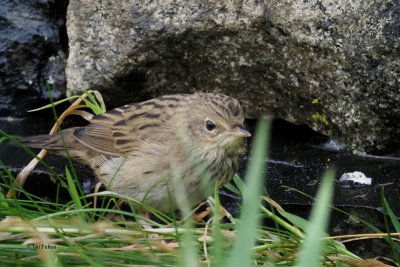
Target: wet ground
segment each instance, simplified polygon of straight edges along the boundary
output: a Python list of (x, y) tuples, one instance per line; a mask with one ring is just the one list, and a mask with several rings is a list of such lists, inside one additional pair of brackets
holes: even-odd
[[(385, 197), (394, 213), (400, 218), (400, 150), (389, 155), (364, 155), (347, 150), (336, 141), (312, 131), (309, 127), (290, 124), (280, 120), (275, 120), (272, 127), (271, 148), (270, 157), (266, 161), (268, 167), (266, 173), (266, 186), (269, 196), (286, 210), (307, 219), (312, 206), (312, 200), (289, 188), (294, 188), (312, 196), (316, 194), (321, 179), (327, 167), (333, 167), (336, 171), (335, 189), (333, 202), (334, 206), (359, 217), (384, 231), (381, 194), (384, 187)], [(385, 241), (378, 239), (349, 242), (345, 246), (356, 254), (364, 258), (372, 258), (378, 256), (393, 258), (390, 247)], [(332, 211), (329, 230), (331, 235), (353, 234), (360, 233), (373, 233), (370, 229), (346, 215), (336, 211)], [(349, 181), (341, 181), (342, 174), (358, 172), (363, 174), (365, 178), (370, 178), (371, 184), (354, 183)], [(226, 205), (230, 206), (235, 197), (227, 191), (223, 190)], [(242, 176), (245, 172), (245, 163), (240, 171)], [(235, 212), (234, 207), (230, 211)]]
[[(400, 215), (400, 203), (399, 199), (400, 183), (400, 150), (390, 155), (379, 156), (355, 154), (343, 148), (336, 142), (313, 131), (309, 127), (290, 124), (277, 119), (273, 124), (270, 158), (265, 161), (268, 165), (266, 173), (266, 186), (269, 196), (286, 209), (307, 219), (313, 201), (289, 188), (295, 188), (314, 197), (325, 169), (330, 166), (335, 168), (337, 180), (335, 184), (334, 205), (366, 220), (384, 231), (381, 203), (381, 191), (383, 186), (389, 204), (395, 213)], [(24, 119), (0, 118), (0, 128), (8, 133), (22, 136), (47, 133), (51, 126), (53, 120), (49, 111), (44, 111)], [(25, 187), (28, 191), (51, 199), (55, 196), (57, 185), (50, 180), (54, 180), (43, 167), (39, 166), (34, 172)], [(349, 242), (346, 246), (362, 257), (386, 256), (391, 258), (390, 247), (382, 240)], [(351, 233), (365, 233), (371, 231), (361, 224), (338, 212), (334, 212), (331, 217), (330, 231), (332, 235)], [(0, 158), (6, 166), (11, 167), (13, 172), (17, 173), (31, 158), (27, 153), (8, 144), (0, 144)], [(83, 166), (76, 165), (80, 177), (85, 177), (82, 182), (87, 193), (91, 191), (95, 184), (91, 170)], [(228, 191), (222, 188), (221, 193), (223, 205), (233, 213), (237, 213), (237, 202), (241, 201)], [(366, 178), (371, 178), (371, 184), (362, 184), (339, 180), (343, 174), (357, 172), (361, 172)], [(58, 173), (64, 173), (66, 161), (53, 156), (46, 156), (46, 162), (55, 168)], [(244, 177), (246, 162), (245, 160), (239, 173)], [(71, 122), (67, 121), (64, 127), (71, 127)], [(254, 122), (249, 122), (250, 130)], [(66, 193), (62, 197), (69, 197)]]

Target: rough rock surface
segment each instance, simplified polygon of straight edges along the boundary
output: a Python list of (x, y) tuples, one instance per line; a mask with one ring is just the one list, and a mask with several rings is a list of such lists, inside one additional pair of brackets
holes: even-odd
[(366, 150), (387, 148), (387, 144), (399, 143), (400, 127), (400, 92), (399, 88), (400, 58), (400, 1), (389, 0), (354, 1), (350, 0), (309, 0), (231, 1), (171, 0), (119, 1), (71, 0), (68, 10), (67, 25), (70, 50), (66, 72), (69, 94), (75, 94), (82, 88), (98, 89), (113, 106), (166, 93), (204, 91), (220, 91), (236, 97), (243, 103), (249, 117), (256, 117), (263, 113), (270, 113), (294, 123), (304, 123), (325, 134), (337, 136), (354, 149)]
[(25, 116), (27, 110), (37, 107), (38, 103), (48, 98), (46, 83), (48, 81), (53, 84), (53, 96), (58, 98), (66, 89), (65, 71), (67, 46), (62, 44), (67, 44), (65, 29), (65, 17), (68, 0), (36, 0), (32, 1), (16, 0), (0, 0), (0, 112), (0, 116)]

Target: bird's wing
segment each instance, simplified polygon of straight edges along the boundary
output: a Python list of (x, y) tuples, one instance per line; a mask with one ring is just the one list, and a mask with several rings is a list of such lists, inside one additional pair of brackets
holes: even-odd
[(74, 137), (83, 145), (95, 151), (105, 154), (117, 156), (122, 154), (115, 148), (114, 142), (112, 136), (112, 132), (110, 128), (100, 124), (89, 124), (88, 126), (76, 128), (73, 133)]
[(138, 151), (150, 153), (159, 153), (165, 145), (162, 141), (162, 136), (165, 131), (165, 127), (162, 127), (163, 113), (160, 109), (152, 109), (150, 105), (146, 105), (143, 109), (143, 104), (130, 104), (110, 111), (106, 113), (94, 117), (89, 125), (75, 129), (73, 134), (78, 141), (89, 148), (101, 153), (110, 155), (119, 156)]

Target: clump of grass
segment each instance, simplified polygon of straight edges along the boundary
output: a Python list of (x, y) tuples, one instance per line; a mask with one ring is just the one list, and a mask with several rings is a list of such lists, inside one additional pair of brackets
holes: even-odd
[[(233, 218), (221, 205), (216, 187), (213, 196), (202, 204), (212, 211), (205, 221), (195, 221), (192, 213), (183, 218), (159, 212), (135, 200), (110, 192), (104, 192), (85, 196), (79, 188), (78, 180), (72, 166), (66, 168), (67, 182), (58, 177), (64, 187), (70, 192), (71, 200), (67, 203), (52, 202), (29, 193), (21, 187), (13, 187), (15, 179), (9, 169), (3, 164), (0, 173), (2, 190), (15, 190), (12, 199), (0, 192), (0, 261), (6, 264), (25, 266), (68, 266), (72, 265), (89, 266), (102, 266), (106, 265), (121, 266), (139, 265), (186, 266), (250, 266), (254, 265), (277, 266), (346, 266), (361, 259), (345, 249), (343, 245), (333, 240), (327, 239), (326, 228), (333, 176), (332, 171), (327, 171), (317, 198), (317, 204), (313, 210), (310, 222), (284, 211), (274, 202), (266, 196), (262, 196), (264, 162), (268, 151), (269, 119), (262, 118), (257, 127), (245, 183), (236, 174), (233, 184), (226, 186), (232, 191), (242, 196), (241, 214), (239, 218)], [(146, 218), (136, 212), (138, 206), (151, 211), (154, 219)], [(276, 227), (266, 227), (261, 224), (261, 219), (272, 219)], [(98, 208), (93, 206), (94, 197), (105, 197)], [(5, 133), (1, 132), (6, 139), (19, 143)], [(96, 112), (104, 111), (106, 107), (99, 105)], [(123, 209), (117, 204), (122, 200), (126, 203)], [(143, 223), (153, 228), (142, 228)], [(96, 105), (94, 99), (89, 97), (92, 104)], [(385, 204), (386, 211), (391, 209)], [(17, 195), (24, 196), (20, 200)]]

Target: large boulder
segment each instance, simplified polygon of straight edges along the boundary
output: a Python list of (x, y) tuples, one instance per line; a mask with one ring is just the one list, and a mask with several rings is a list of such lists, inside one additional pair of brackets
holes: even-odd
[(69, 40), (69, 56), (66, 70), (68, 94), (78, 94), (82, 88), (96, 89), (101, 91), (109, 105), (116, 106), (158, 95), (178, 92), (215, 91), (223, 92), (239, 99), (245, 107), (248, 117), (255, 118), (264, 113), (269, 113), (292, 122), (305, 124), (322, 133), (338, 137), (354, 149), (365, 151), (385, 148), (389, 144), (398, 143), (400, 131), (399, 123), (400, 99), (399, 80), (400, 66), (400, 1), (389, 0), (354, 1), (350, 0), (321, 1), (311, 0), (230, 1), (174, 0), (119, 1), (71, 0), (68, 8), (67, 25)]

